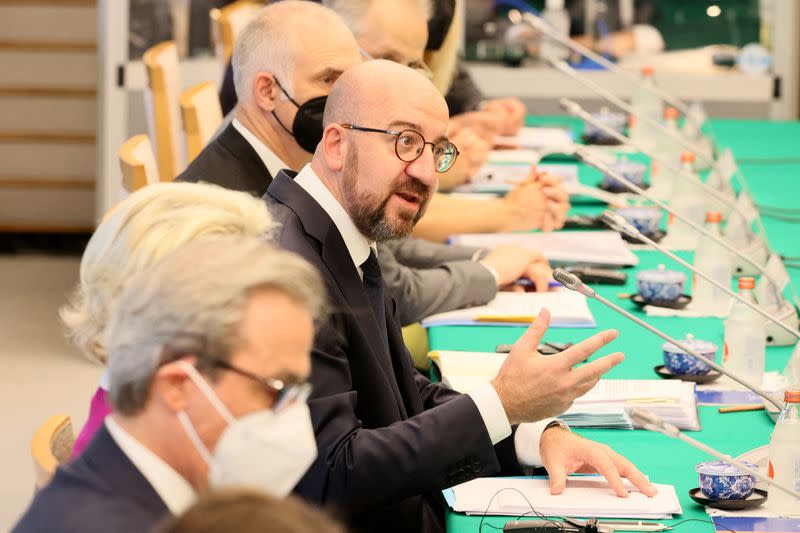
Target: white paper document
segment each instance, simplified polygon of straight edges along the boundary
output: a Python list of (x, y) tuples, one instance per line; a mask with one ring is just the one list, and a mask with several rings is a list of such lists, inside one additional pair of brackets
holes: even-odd
[(574, 164), (537, 164), (536, 153), (528, 150), (503, 150), (501, 151), (492, 151), (487, 162), (479, 169), (469, 182), (455, 188), (454, 192), (464, 193), (468, 192), (483, 193), (487, 192), (498, 193), (506, 193), (513, 189), (518, 183), (527, 179), (534, 164), (537, 170), (561, 177), (563, 185), (578, 184), (578, 166)]
[(544, 478), (480, 478), (452, 487), (454, 501), (451, 506), (454, 511), (469, 514), (480, 514), (516, 516), (534, 510), (546, 516), (615, 518), (668, 519), (675, 514), (681, 514), (682, 510), (673, 485), (654, 484), (658, 491), (656, 496), (649, 498), (638, 491), (628, 481), (624, 481), (630, 492), (629, 498), (619, 498), (612, 490), (605, 479), (599, 476), (568, 476), (565, 492), (559, 495), (550, 495), (548, 479)]
[(612, 267), (635, 266), (639, 261), (637, 257), (628, 247), (626, 243), (618, 233), (613, 231), (558, 231), (560, 232), (472, 234), (458, 234), (450, 237), (450, 243), (481, 248), (493, 248), (499, 245), (514, 244), (538, 251), (547, 257), (551, 263), (562, 264), (571, 264), (578, 263), (596, 266), (602, 265)]
[(432, 315), (422, 320), (422, 327), (453, 325), (485, 325), (490, 326), (507, 325), (527, 326), (545, 306), (551, 313), (551, 327), (593, 328), (596, 324), (585, 298), (582, 294), (564, 289), (550, 292), (532, 293), (498, 292), (496, 297), (486, 305), (473, 307)]
[(526, 149), (539, 150), (550, 152), (557, 152), (564, 149), (566, 154), (574, 152), (574, 142), (572, 138), (566, 130), (561, 128), (531, 127), (522, 127), (515, 136), (500, 136), (495, 139), (495, 144), (501, 146), (512, 146)]

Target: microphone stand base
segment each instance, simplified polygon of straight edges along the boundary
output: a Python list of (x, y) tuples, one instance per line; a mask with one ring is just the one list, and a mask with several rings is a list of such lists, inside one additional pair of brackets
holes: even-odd
[[(767, 346), (791, 346), (796, 344), (798, 339), (779, 326), (771, 322), (766, 322), (766, 336)], [(790, 301), (784, 300), (779, 309), (770, 309), (769, 311), (774, 317), (796, 330), (800, 329), (800, 319), (795, 308)]]

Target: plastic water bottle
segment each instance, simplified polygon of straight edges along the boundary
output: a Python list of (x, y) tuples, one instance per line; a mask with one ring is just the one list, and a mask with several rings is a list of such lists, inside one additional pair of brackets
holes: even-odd
[[(542, 17), (553, 29), (558, 34), (564, 37), (569, 37), (570, 23), (570, 18), (568, 13), (564, 7), (564, 0), (547, 0), (545, 8), (542, 12)], [(554, 59), (563, 60), (568, 58), (569, 54), (568, 48), (543, 34), (541, 41), (540, 48), (540, 56), (544, 59)]]
[[(730, 313), (724, 324), (724, 338), (723, 365), (732, 372), (756, 384), (762, 384), (765, 366), (766, 334), (765, 322), (762, 316), (739, 301), (734, 300)], [(739, 295), (751, 303), (756, 303), (753, 293), (755, 286), (755, 279), (751, 277), (740, 277), (738, 281)]]
[[(674, 176), (667, 173), (667, 169), (661, 169), (657, 179), (672, 180), (672, 193), (670, 204), (673, 210), (686, 217), (698, 225), (702, 225), (705, 219), (706, 211), (704, 196), (699, 186), (686, 177), (682, 176)], [(668, 230), (670, 241), (675, 248), (683, 248), (696, 249), (700, 235), (693, 227), (674, 216), (670, 216)], [(695, 175), (693, 170), (694, 154), (690, 152), (683, 152), (680, 157), (684, 173)]]
[(680, 114), (678, 110), (671, 107), (664, 108), (664, 124), (666, 131), (656, 130), (656, 141), (655, 148), (657, 153), (666, 158), (673, 160), (678, 157), (683, 151), (683, 146), (675, 139), (681, 136), (677, 123)]
[(654, 77), (654, 68), (650, 66), (645, 66), (641, 68), (642, 80), (632, 96), (631, 104), (635, 112), (630, 118), (629, 128), (632, 139), (645, 145), (654, 146), (657, 140), (658, 132), (653, 125), (641, 117), (648, 117), (653, 120), (659, 121), (663, 115), (661, 99), (651, 90), (655, 87)]
[[(733, 267), (730, 255), (726, 249), (704, 234), (700, 239), (696, 250), (694, 264), (695, 268), (703, 272), (719, 283), (730, 288)], [(709, 282), (695, 275), (692, 301), (695, 307), (717, 316), (726, 314), (730, 305), (730, 297), (724, 292), (714, 286)], [(706, 216), (706, 230), (717, 237), (721, 238), (720, 225), (723, 216), (718, 212), (709, 212)]]
[[(773, 480), (800, 493), (800, 387), (794, 386), (784, 392), (785, 405), (777, 421), (770, 440), (768, 476)], [(779, 489), (770, 486), (767, 507), (768, 511), (784, 515), (800, 516), (800, 498), (795, 498)]]

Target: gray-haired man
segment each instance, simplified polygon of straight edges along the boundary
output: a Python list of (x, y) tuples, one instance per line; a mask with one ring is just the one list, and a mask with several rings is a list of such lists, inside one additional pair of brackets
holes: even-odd
[(306, 398), (315, 318), (322, 312), (324, 289), (316, 270), (298, 256), (275, 248), (254, 237), (228, 237), (201, 238), (178, 249), (145, 273), (134, 279), (120, 298), (107, 335), (113, 411), (82, 455), (73, 463), (58, 470), (51, 484), (38, 494), (14, 531), (106, 532), (147, 531), (165, 515), (182, 513), (208, 485), (245, 485), (284, 497), (294, 486), (317, 454)]

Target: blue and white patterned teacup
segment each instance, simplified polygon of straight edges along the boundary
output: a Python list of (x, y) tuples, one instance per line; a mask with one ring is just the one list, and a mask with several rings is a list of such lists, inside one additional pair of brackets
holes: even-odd
[(662, 212), (660, 208), (654, 207), (643, 207), (626, 207), (617, 210), (617, 213), (624, 218), (646, 236), (652, 236), (659, 232), (662, 218)]
[[(619, 133), (624, 134), (624, 129), (628, 120), (627, 114), (612, 112), (604, 108), (599, 112), (590, 114), (594, 119), (611, 129)], [(584, 122), (584, 132), (585, 136), (595, 141), (617, 141), (613, 137), (593, 124), (588, 122)]]
[[(644, 179), (647, 168), (645, 164), (632, 161), (628, 161), (623, 159), (615, 162), (608, 165), (610, 169), (623, 176), (622, 177), (640, 187), (645, 186)], [(619, 181), (608, 174), (603, 174), (601, 185), (608, 190), (620, 192), (626, 192), (630, 190)]]
[[(700, 487), (704, 495), (711, 499), (724, 500), (743, 500), (747, 498), (753, 493), (756, 482), (756, 478), (721, 460), (704, 462), (696, 464), (696, 471), (699, 476)], [(744, 464), (753, 470), (758, 470), (758, 466), (754, 464), (745, 462)]]
[(682, 272), (659, 269), (657, 270), (645, 270), (637, 273), (637, 285), (639, 295), (645, 300), (656, 303), (667, 303), (676, 301), (683, 293), (686, 279), (686, 275)]
[[(662, 345), (664, 361), (666, 368), (675, 375), (700, 375), (707, 374), (711, 369), (711, 367), (671, 343), (667, 342)], [(716, 361), (717, 346), (711, 342), (697, 339), (688, 338), (682, 341), (683, 343), (709, 360)]]

